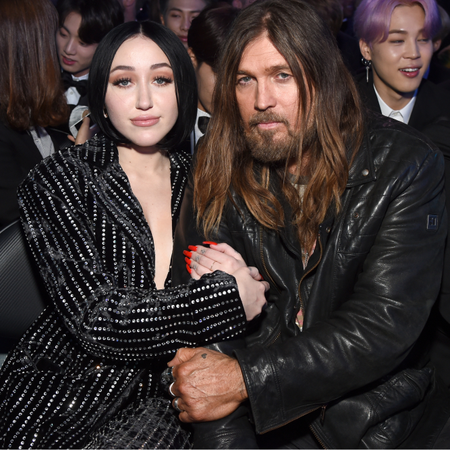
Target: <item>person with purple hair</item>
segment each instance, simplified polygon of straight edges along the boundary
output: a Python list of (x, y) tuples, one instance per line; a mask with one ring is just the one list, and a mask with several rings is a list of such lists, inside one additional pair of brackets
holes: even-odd
[[(444, 153), (446, 168), (446, 208), (450, 211), (450, 92), (424, 78), (429, 67), (434, 50), (434, 41), (441, 28), (440, 14), (435, 0), (363, 0), (356, 11), (354, 25), (366, 69), (366, 73), (357, 80), (358, 85), (363, 101), (368, 108), (405, 123), (419, 131), (430, 139)], [(450, 240), (447, 239), (442, 285), (434, 313), (434, 322), (432, 343), (430, 357), (446, 384), (450, 385)]]

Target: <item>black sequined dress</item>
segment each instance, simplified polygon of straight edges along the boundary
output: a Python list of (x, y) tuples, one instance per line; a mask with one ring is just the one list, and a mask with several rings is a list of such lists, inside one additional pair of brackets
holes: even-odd
[[(84, 145), (71, 147), (46, 159), (32, 171), (19, 189), (19, 201), (26, 235), (49, 294), (50, 304), (27, 332), (5, 362), (0, 373), (0, 448), (78, 448), (101, 441), (95, 440), (111, 425), (115, 430), (123, 424), (127, 432), (133, 434), (128, 425), (141, 421), (139, 427), (149, 442), (132, 442), (129, 447), (164, 448), (188, 446), (186, 431), (180, 426), (165, 390), (160, 386), (159, 375), (178, 348), (201, 345), (235, 337), (245, 330), (245, 315), (234, 278), (219, 271), (184, 286), (170, 288), (170, 275), (166, 281), (166, 290), (157, 290), (154, 283), (154, 246), (152, 236), (139, 202), (133, 194), (127, 177), (119, 164), (116, 145), (103, 137), (98, 135)], [(176, 152), (171, 154), (172, 209), (173, 227), (176, 223), (189, 168), (189, 156)], [(127, 442), (119, 442), (119, 447), (125, 447)]]

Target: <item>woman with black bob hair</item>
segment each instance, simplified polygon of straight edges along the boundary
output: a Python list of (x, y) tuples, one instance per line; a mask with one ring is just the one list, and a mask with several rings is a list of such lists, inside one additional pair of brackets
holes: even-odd
[(117, 50), (127, 40), (139, 34), (143, 35), (155, 42), (165, 54), (169, 60), (173, 73), (178, 109), (178, 117), (173, 127), (157, 146), (162, 147), (175, 148), (188, 138), (194, 124), (196, 112), (197, 93), (196, 80), (191, 61), (180, 50), (180, 46), (173, 33), (168, 33), (166, 27), (153, 24), (134, 22), (125, 26), (118, 27), (107, 35), (101, 43), (100, 48), (96, 53), (90, 72), (90, 88), (89, 100), (91, 115), (93, 122), (97, 123), (102, 132), (112, 140), (124, 143), (130, 143), (128, 139), (119, 132), (104, 114), (105, 98), (110, 75), (110, 69)]
[(128, 22), (111, 31), (100, 44), (94, 56), (89, 89), (93, 117), (102, 132), (83, 144), (70, 147), (47, 158), (30, 173), (19, 189), (19, 200), (25, 233), (48, 293), (48, 306), (9, 355), (0, 371), (0, 448), (184, 448), (190, 446), (190, 433), (177, 419), (177, 398), (171, 398), (170, 386), (160, 383), (160, 376), (179, 347), (203, 345), (233, 338), (243, 333), (247, 322), (261, 312), (266, 286), (255, 269), (247, 267), (238, 253), (225, 254), (212, 273), (191, 280), (187, 286), (171, 287), (172, 239), (189, 170), (190, 157), (176, 148), (191, 131), (197, 102), (195, 75), (188, 55), (179, 39), (167, 28), (152, 22)]

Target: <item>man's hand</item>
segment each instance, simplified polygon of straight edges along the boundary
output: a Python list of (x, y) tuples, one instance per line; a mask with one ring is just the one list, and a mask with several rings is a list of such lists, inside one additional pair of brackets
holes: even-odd
[(233, 412), (248, 396), (240, 367), (237, 360), (221, 353), (203, 348), (183, 348), (178, 350), (174, 359), (168, 363), (169, 367), (173, 366), (173, 376), (176, 381), (171, 388), (173, 394), (180, 398), (177, 402), (178, 408), (182, 411), (179, 415), (181, 422), (195, 422), (210, 421), (222, 418)]

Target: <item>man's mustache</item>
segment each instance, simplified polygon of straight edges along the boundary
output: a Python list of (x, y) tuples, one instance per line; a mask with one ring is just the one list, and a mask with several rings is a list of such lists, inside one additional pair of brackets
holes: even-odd
[(261, 123), (274, 122), (279, 122), (285, 124), (289, 128), (289, 123), (287, 119), (279, 114), (269, 111), (262, 111), (264, 112), (259, 112), (254, 115), (248, 120), (248, 124), (250, 128), (254, 128)]

